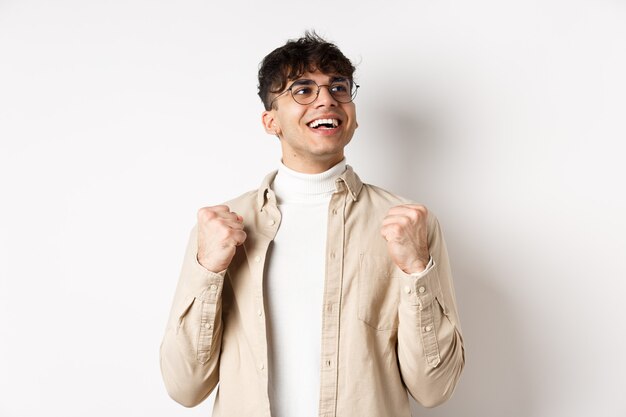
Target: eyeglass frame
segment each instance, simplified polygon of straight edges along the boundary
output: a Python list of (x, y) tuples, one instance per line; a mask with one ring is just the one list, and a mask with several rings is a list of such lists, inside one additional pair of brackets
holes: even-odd
[[(319, 98), (319, 94), (321, 90), (321, 87), (325, 87), (328, 89), (329, 93), (334, 100), (337, 100), (337, 102), (346, 104), (354, 101), (358, 92), (360, 85), (356, 84), (353, 80), (345, 77), (334, 77), (330, 84), (326, 84), (318, 85), (314, 80), (308, 79), (300, 79), (293, 81), (291, 85), (286, 89), (271, 100), (269, 104), (269, 108), (271, 109), (275, 101), (282, 96), (288, 92), (289, 92), (292, 98), (297, 104), (302, 105), (309, 105), (315, 102)], [(310, 81), (317, 86), (317, 91), (314, 99), (309, 103), (303, 104), (298, 102), (295, 98), (292, 90), (295, 84), (301, 81)], [(351, 86), (354, 86), (354, 92), (350, 96), (350, 101), (340, 101), (335, 97), (330, 89), (331, 85), (339, 79), (346, 79), (349, 81)]]

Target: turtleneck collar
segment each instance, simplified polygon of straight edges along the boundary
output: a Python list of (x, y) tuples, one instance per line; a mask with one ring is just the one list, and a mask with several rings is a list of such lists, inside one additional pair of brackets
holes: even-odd
[(316, 174), (307, 174), (298, 172), (291, 169), (281, 163), (273, 183), (272, 188), (275, 193), (279, 204), (289, 202), (317, 202), (328, 199), (336, 190), (335, 180), (346, 170), (346, 163), (345, 158), (328, 170), (324, 172)]

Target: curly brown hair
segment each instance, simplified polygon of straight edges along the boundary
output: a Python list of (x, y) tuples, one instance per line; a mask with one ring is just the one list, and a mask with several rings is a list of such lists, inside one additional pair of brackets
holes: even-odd
[(326, 74), (334, 74), (348, 78), (352, 83), (355, 68), (351, 62), (339, 49), (336, 45), (327, 41), (312, 31), (306, 31), (303, 37), (295, 40), (290, 40), (284, 45), (274, 50), (263, 59), (259, 67), (258, 76), (258, 94), (262, 101), (266, 110), (271, 110), (271, 95), (279, 93), (285, 89), (288, 82), (296, 79), (306, 72), (313, 72), (318, 70)]

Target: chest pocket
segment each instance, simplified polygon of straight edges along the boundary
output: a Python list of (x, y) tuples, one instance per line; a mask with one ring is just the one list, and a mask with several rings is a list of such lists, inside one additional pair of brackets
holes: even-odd
[(364, 253), (360, 255), (360, 261), (358, 277), (358, 318), (369, 326), (377, 330), (390, 330), (397, 329), (398, 323), (399, 288), (400, 282), (396, 268), (392, 261), (387, 257), (375, 256)]

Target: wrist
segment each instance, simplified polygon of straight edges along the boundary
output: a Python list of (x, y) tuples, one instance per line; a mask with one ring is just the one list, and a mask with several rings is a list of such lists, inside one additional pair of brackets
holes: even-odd
[(199, 265), (203, 267), (205, 269), (209, 271), (214, 273), (218, 273), (226, 269), (226, 267), (221, 267), (220, 265), (216, 265), (210, 261), (211, 260), (205, 258), (201, 258), (198, 256), (196, 256), (196, 259)]
[(421, 263), (416, 263), (410, 268), (406, 271), (404, 271), (405, 273), (410, 274), (418, 274), (422, 272), (426, 269), (426, 265), (420, 262)]
[(426, 259), (422, 258), (417, 259), (410, 264), (407, 271), (403, 271), (409, 274), (418, 274), (423, 272), (427, 269), (430, 262), (430, 257), (429, 255)]

